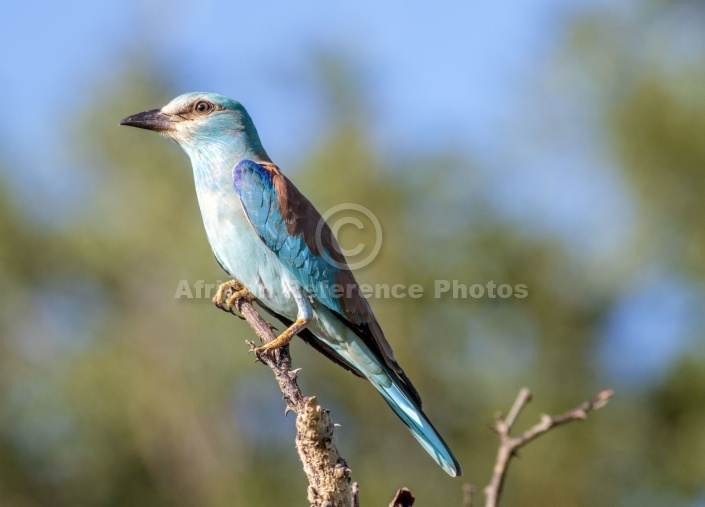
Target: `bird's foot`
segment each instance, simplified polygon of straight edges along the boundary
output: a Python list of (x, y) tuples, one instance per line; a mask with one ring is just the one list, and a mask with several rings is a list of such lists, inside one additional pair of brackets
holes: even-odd
[(237, 303), (242, 300), (247, 302), (251, 302), (255, 299), (249, 290), (237, 280), (233, 279), (220, 285), (220, 286), (213, 300), (214, 304), (219, 308), (229, 313), (233, 313), (233, 309), (237, 308)]
[(289, 344), (292, 340), (294, 336), (307, 327), (310, 321), (311, 320), (298, 319), (297, 321), (279, 335), (276, 339), (261, 346), (252, 349), (256, 356), (266, 354)]

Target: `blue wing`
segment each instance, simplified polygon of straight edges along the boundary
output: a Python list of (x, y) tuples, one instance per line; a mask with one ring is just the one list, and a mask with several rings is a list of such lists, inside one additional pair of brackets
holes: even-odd
[(310, 294), (340, 317), (342, 321), (367, 343), (371, 351), (398, 375), (412, 397), (420, 404), (420, 398), (415, 388), (396, 361), (392, 350), (367, 301), (360, 290), (330, 229), (315, 208), (278, 169), (274, 164), (265, 162), (259, 163), (249, 160), (241, 160), (233, 170), (234, 185), (248, 219), (260, 237)]
[[(309, 224), (323, 220), (308, 201), (302, 202), (303, 196), (297, 192), (298, 203), (277, 194), (277, 188), (288, 183), (277, 169), (271, 164), (262, 165), (249, 160), (243, 160), (236, 165), (233, 172), (234, 185), (250, 223), (264, 242), (304, 287), (307, 291), (332, 310), (340, 314), (344, 313), (336, 293), (336, 286), (339, 282), (336, 278), (342, 270), (331, 260), (339, 255), (332, 246), (323, 244), (329, 242), (316, 237), (317, 228), (319, 236), (326, 232), (320, 223), (296, 230), (297, 224), (287, 226), (285, 219), (282, 215), (288, 212), (295, 215), (293, 221), (305, 221)], [(281, 210), (281, 201), (286, 201), (287, 209)], [(276, 185), (276, 178), (282, 178), (282, 184)], [(291, 210), (300, 210), (301, 215), (296, 214)], [(304, 210), (309, 216), (303, 216)]]

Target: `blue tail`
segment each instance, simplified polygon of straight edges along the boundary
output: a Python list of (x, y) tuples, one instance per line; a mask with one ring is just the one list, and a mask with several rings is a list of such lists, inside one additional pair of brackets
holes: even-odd
[(393, 373), (389, 372), (386, 366), (383, 366), (385, 375), (376, 375), (368, 377), (369, 380), (381, 394), (385, 401), (408, 428), (421, 445), (448, 474), (454, 477), (462, 475), (461, 467), (446, 444), (425, 415), (419, 405), (408, 392), (406, 388), (402, 385)]

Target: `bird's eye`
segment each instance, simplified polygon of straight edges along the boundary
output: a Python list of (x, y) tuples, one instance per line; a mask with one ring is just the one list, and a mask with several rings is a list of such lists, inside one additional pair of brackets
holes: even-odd
[(213, 109), (214, 108), (213, 104), (207, 101), (203, 100), (196, 102), (194, 106), (194, 111), (199, 114), (206, 114), (210, 113)]

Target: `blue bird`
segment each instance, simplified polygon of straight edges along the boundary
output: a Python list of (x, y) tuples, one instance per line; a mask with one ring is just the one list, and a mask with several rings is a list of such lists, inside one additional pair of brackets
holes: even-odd
[(240, 103), (219, 94), (195, 92), (181, 95), (162, 108), (135, 114), (122, 120), (120, 124), (156, 131), (177, 142), (191, 159), (199, 205), (209, 241), (218, 262), (233, 279), (220, 287), (214, 301), (223, 309), (231, 309), (238, 298), (256, 299), (264, 308), (288, 326), (277, 339), (255, 350), (260, 353), (285, 345), (296, 335), (332, 360), (358, 376), (368, 379), (424, 448), (451, 477), (463, 475), (453, 454), (422, 411), (419, 394), (398, 363), (368, 302), (360, 291), (332, 232), (313, 205), (272, 162), (264, 149), (252, 119)]

